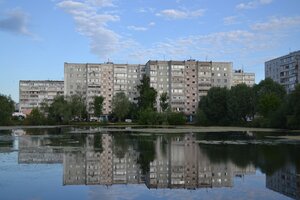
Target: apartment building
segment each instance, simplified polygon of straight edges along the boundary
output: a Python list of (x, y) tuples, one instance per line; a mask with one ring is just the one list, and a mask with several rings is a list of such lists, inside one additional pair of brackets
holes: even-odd
[[(66, 95), (80, 94), (86, 97), (87, 106), (91, 115), (93, 114), (93, 97), (102, 95), (104, 97), (103, 110), (103, 114), (110, 114), (113, 95), (119, 92), (124, 92), (128, 97), (131, 102), (137, 103), (138, 92), (136, 87), (145, 73), (150, 79), (150, 86), (154, 88), (157, 92), (156, 107), (158, 111), (161, 111), (159, 98), (161, 94), (165, 92), (168, 94), (170, 107), (172, 111), (183, 112), (188, 115), (195, 115), (198, 104), (202, 97), (207, 95), (208, 90), (212, 87), (223, 87), (230, 88), (233, 84), (232, 62), (208, 62), (192, 60), (180, 61), (167, 61), (149, 60), (145, 65), (135, 64), (115, 64), (111, 62), (100, 64), (89, 64), (65, 63), (65, 83), (64, 90)], [(242, 81), (252, 83), (252, 78), (255, 74), (244, 75)]]
[(212, 87), (222, 87), (231, 88), (232, 84), (232, 70), (233, 66), (232, 62), (212, 62), (211, 75), (211, 81)]
[(300, 70), (299, 66), (300, 58), (300, 51), (296, 51), (288, 54), (265, 62), (265, 78), (270, 78), (274, 80), (276, 82), (284, 86), (287, 92), (289, 93), (295, 89), (295, 84), (299, 84), (300, 76)]
[(233, 73), (233, 79), (232, 86), (235, 86), (239, 84), (243, 84), (243, 83), (250, 87), (252, 87), (255, 83), (255, 73), (249, 73), (242, 71), (244, 70), (238, 69), (240, 70), (234, 70)]
[(54, 98), (58, 95), (63, 95), (64, 93), (64, 81), (44, 80), (20, 80), (19, 83), (19, 111), (25, 114), (30, 114), (30, 113), (33, 108), (40, 107), (42, 102), (46, 102), (50, 105), (53, 101)]
[(158, 111), (160, 111), (159, 98), (164, 91), (168, 93), (171, 110), (174, 111), (183, 112), (189, 115), (195, 114), (197, 109), (198, 103), (202, 97), (206, 95), (208, 90), (213, 86), (224, 87), (231, 88), (231, 79), (232, 63), (228, 62), (203, 62), (194, 60), (180, 61), (151, 61), (151, 60), (146, 63), (146, 73), (150, 78), (150, 84), (158, 93), (156, 104)]
[(136, 102), (137, 92), (136, 87), (140, 82), (145, 67), (142, 65), (120, 64), (115, 64), (111, 62), (100, 64), (95, 64), (89, 63), (85, 64), (71, 63), (64, 63), (64, 80), (65, 78), (64, 92), (66, 96), (75, 95), (73, 94), (83, 95), (86, 99), (87, 106), (88, 110), (91, 115), (93, 114), (93, 100), (95, 96), (100, 96), (100, 95), (104, 97), (103, 108), (103, 114), (107, 114), (111, 113), (112, 109), (111, 105), (113, 96), (114, 95), (119, 92), (124, 92), (128, 96), (130, 101)]

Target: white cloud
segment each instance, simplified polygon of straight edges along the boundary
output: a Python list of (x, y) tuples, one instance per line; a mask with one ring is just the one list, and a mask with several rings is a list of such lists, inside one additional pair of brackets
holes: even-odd
[(228, 25), (239, 24), (238, 17), (236, 16), (227, 16), (229, 17), (224, 17), (223, 20), (224, 25)]
[(87, 0), (87, 2), (94, 6), (106, 7), (110, 7), (114, 6), (113, 7), (115, 6), (113, 2), (113, 0)]
[(263, 4), (268, 4), (272, 3), (273, 0), (260, 0), (259, 3), (265, 5)]
[(158, 13), (156, 13), (156, 16), (160, 16), (165, 18), (171, 20), (181, 19), (194, 18), (198, 17), (203, 16), (203, 15), (205, 11), (204, 9), (200, 9), (192, 11), (187, 11), (171, 9), (165, 9), (167, 10), (163, 10)]
[(133, 26), (128, 26), (126, 27), (130, 30), (139, 31), (146, 31), (149, 29), (147, 27), (143, 27)]
[(293, 27), (299, 26), (300, 24), (300, 16), (296, 16), (294, 17), (281, 17), (283, 18), (272, 17), (269, 21), (260, 23), (253, 24), (251, 27), (253, 30), (260, 31), (267, 31), (282, 30), (287, 29)]
[(66, 1), (61, 1), (56, 5), (61, 8), (72, 16), (76, 24), (77, 31), (90, 39), (90, 44), (91, 52), (97, 55), (101, 58), (104, 58), (114, 52), (119, 48), (121, 41), (120, 42), (121, 36), (112, 30), (108, 28), (108, 22), (115, 22), (120, 20), (119, 16), (112, 14), (108, 14), (102, 11), (102, 8), (114, 6), (113, 1), (111, 0), (86, 0), (82, 1), (74, 0), (64, 0)]
[(148, 28), (155, 26), (156, 25), (155, 22), (150, 22), (147, 27), (143, 26), (138, 26), (130, 25), (132, 26), (127, 26), (127, 29), (135, 31), (146, 31), (150, 29)]
[(148, 8), (140, 8), (136, 11), (139, 13), (154, 13), (155, 11), (155, 9), (150, 7), (146, 7)]
[(238, 55), (241, 56), (246, 55), (252, 52), (263, 51), (270, 48), (274, 45), (273, 40), (270, 40), (267, 35), (263, 34), (256, 34), (256, 32), (244, 30), (233, 30), (231, 31), (219, 32), (202, 35), (192, 35), (184, 37), (171, 39), (166, 39), (163, 41), (155, 43), (151, 47), (146, 47), (139, 44), (134, 44), (136, 45), (130, 53), (129, 56), (136, 60), (163, 59), (163, 56), (166, 56), (166, 59), (186, 59), (190, 57), (203, 59), (204, 60), (207, 55), (209, 59), (216, 59), (219, 57), (230, 57)]
[(155, 22), (151, 22), (147, 25), (151, 26), (155, 26), (157, 24)]
[(27, 13), (22, 10), (18, 8), (8, 11), (5, 15), (4, 18), (0, 19), (0, 30), (7, 32), (15, 33), (16, 34), (32, 36), (32, 33), (28, 30), (28, 26), (29, 16)]
[(261, 5), (266, 5), (272, 3), (273, 0), (252, 0), (254, 1), (250, 1), (245, 3), (241, 3), (236, 6), (236, 8), (240, 10), (247, 9), (253, 9)]

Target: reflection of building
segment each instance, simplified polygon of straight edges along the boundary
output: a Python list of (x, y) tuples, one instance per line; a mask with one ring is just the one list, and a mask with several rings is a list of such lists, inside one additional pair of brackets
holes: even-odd
[(123, 158), (119, 158), (115, 156), (114, 155), (113, 164), (113, 183), (116, 184), (128, 184), (126, 183), (133, 184), (137, 184), (142, 183), (141, 172), (139, 165), (137, 163), (138, 155), (136, 151), (135, 151), (131, 148), (130, 147)]
[(266, 187), (272, 190), (280, 193), (289, 197), (296, 199), (300, 199), (300, 175), (297, 171), (296, 167), (293, 165), (288, 165), (283, 168), (275, 172), (271, 175), (267, 175), (266, 180)]
[(48, 80), (36, 81), (30, 80), (24, 81), (26, 80), (21, 80), (19, 83), (19, 111), (25, 114), (29, 114), (33, 108), (38, 107), (40, 107), (42, 102), (44, 102), (48, 104), (52, 103), (55, 96), (64, 94), (64, 81), (52, 81)]
[[(77, 137), (73, 139), (65, 137), (61, 140), (54, 137), (38, 137), (27, 135), (19, 136), (19, 163), (63, 163), (63, 185), (93, 185), (98, 184), (102, 185), (125, 184), (142, 184), (146, 182), (147, 188), (184, 188), (189, 189), (219, 187), (233, 187), (233, 176), (241, 176), (255, 172), (254, 167), (240, 168), (229, 162), (212, 163), (205, 153), (202, 152), (193, 134), (187, 134), (183, 137), (179, 136), (166, 139), (161, 136), (158, 136), (155, 143), (155, 159), (149, 163), (140, 158), (140, 153), (134, 148), (138, 146), (130, 145), (118, 146), (120, 141), (113, 141), (114, 137), (109, 134), (103, 134), (97, 133)], [(140, 164), (149, 168), (145, 175), (142, 172)], [(54, 146), (58, 143), (59, 147)]]
[(77, 185), (88, 184), (86, 185), (100, 184), (111, 185), (112, 183), (112, 137), (104, 133), (101, 137), (103, 151), (94, 148), (95, 146), (95, 135), (88, 135), (86, 138), (86, 147), (83, 149), (77, 149), (77, 151), (67, 151), (64, 155), (64, 166), (63, 181), (64, 185)]
[(79, 151), (67, 151), (69, 152), (65, 152), (63, 158), (63, 165), (69, 167), (64, 167), (63, 178), (63, 184), (66, 185), (81, 185), (85, 184), (86, 180), (86, 174), (85, 155), (83, 152)]
[(44, 144), (48, 144), (48, 140), (44, 138), (40, 138), (29, 136), (23, 136), (19, 138), (19, 142), (18, 161), (20, 163), (28, 163), (26, 164), (36, 163), (40, 164), (44, 163), (51, 164), (58, 163), (62, 163), (63, 161), (63, 153), (62, 149), (57, 149), (52, 147), (48, 147)]
[(161, 140), (158, 138), (156, 145), (156, 159), (150, 163), (150, 171), (147, 175), (146, 180), (147, 187), (152, 188), (182, 188), (191, 189), (211, 187), (233, 187), (233, 176), (254, 173), (255, 173), (255, 169), (252, 165), (246, 169), (242, 169), (236, 166), (232, 162), (214, 164), (210, 162), (209, 158), (201, 152), (199, 145), (195, 141), (193, 134), (187, 134), (183, 140), (176, 138), (171, 140), (165, 149), (165, 154), (162, 153)]
[(128, 149), (123, 158), (119, 158), (113, 153), (113, 149), (112, 136), (107, 134), (102, 134), (101, 136), (102, 150), (96, 149), (94, 144), (96, 139), (95, 135), (88, 135), (86, 139), (86, 144), (85, 148), (78, 151), (69, 151), (64, 154), (64, 175), (63, 179), (64, 181), (64, 185), (71, 185), (84, 184), (88, 185), (99, 184), (104, 185), (121, 184), (125, 184), (129, 183), (134, 184), (142, 183), (141, 175), (141, 171), (139, 166), (137, 162), (138, 155), (136, 151), (131, 148)]

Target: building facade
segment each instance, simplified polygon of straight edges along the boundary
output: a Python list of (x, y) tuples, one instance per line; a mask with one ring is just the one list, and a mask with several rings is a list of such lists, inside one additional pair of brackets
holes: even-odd
[(244, 70), (238, 69), (240, 70), (234, 70), (233, 73), (233, 79), (232, 86), (235, 86), (239, 84), (245, 84), (250, 87), (252, 87), (255, 83), (255, 73), (249, 73), (242, 71)]
[(231, 70), (232, 72), (232, 63), (228, 62), (205, 62), (193, 60), (181, 61), (151, 61), (151, 60), (146, 63), (146, 73), (150, 78), (150, 84), (157, 92), (156, 106), (158, 111), (161, 111), (159, 100), (160, 96), (163, 92), (167, 92), (168, 94), (170, 106), (172, 111), (183, 112), (188, 115), (194, 115), (196, 112), (198, 104), (202, 97), (206, 95), (209, 89), (213, 86), (230, 88), (232, 79)]
[(124, 92), (128, 96), (130, 101), (136, 102), (137, 92), (136, 86), (140, 83), (141, 78), (145, 68), (143, 65), (121, 64), (115, 64), (111, 62), (100, 64), (93, 64), (89, 63), (85, 64), (71, 63), (64, 63), (64, 79), (65, 83), (64, 88), (64, 94), (67, 96), (75, 95), (76, 94), (85, 97), (89, 114), (93, 115), (93, 100), (95, 96), (104, 96), (103, 109), (103, 114), (110, 114), (112, 110), (111, 103), (114, 95), (119, 92)]
[(34, 81), (32, 80), (20, 80), (19, 85), (19, 111), (25, 114), (29, 114), (33, 108), (42, 106), (41, 105), (41, 103), (45, 102), (49, 105), (52, 103), (54, 98), (58, 95), (63, 95), (64, 93), (64, 81), (41, 80)]
[[(159, 97), (164, 92), (168, 93), (170, 109), (176, 112), (183, 112), (188, 115), (192, 115), (196, 114), (198, 103), (202, 97), (207, 95), (208, 90), (212, 87), (225, 87), (229, 89), (233, 84), (232, 62), (211, 62), (191, 60), (181, 61), (167, 61), (149, 60), (145, 65), (135, 64), (115, 64), (111, 62), (100, 64), (90, 64), (64, 63), (65, 72), (64, 78), (64, 91), (67, 96), (78, 94), (82, 95), (86, 98), (87, 106), (92, 116), (93, 112), (93, 98), (100, 95), (104, 97), (103, 110), (103, 114), (110, 114), (112, 110), (111, 105), (113, 96), (119, 92), (124, 92), (128, 97), (131, 102), (137, 103), (137, 86), (144, 74), (150, 78), (150, 86), (154, 88), (157, 92), (156, 107), (158, 111), (161, 111)], [(241, 81), (252, 83), (252, 79), (254, 74), (248, 74)]]
[(300, 74), (299, 61), (300, 63), (300, 51), (295, 51), (297, 52), (292, 52), (287, 55), (282, 56), (265, 62), (265, 78), (270, 78), (274, 80), (276, 82), (284, 86), (287, 92), (289, 93), (295, 89), (295, 84), (299, 84)]
[(212, 62), (211, 77), (212, 86), (215, 87), (225, 87), (229, 89), (230, 89), (232, 84), (232, 70), (233, 66), (232, 62)]

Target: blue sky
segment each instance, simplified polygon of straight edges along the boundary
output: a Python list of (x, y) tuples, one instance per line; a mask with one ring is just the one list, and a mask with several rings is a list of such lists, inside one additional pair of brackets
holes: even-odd
[(233, 62), (234, 68), (243, 68), (247, 71), (256, 73), (256, 83), (264, 78), (264, 61), (300, 49), (300, 25), (299, 0), (229, 0), (225, 1), (213, 0), (73, 0), (0, 0), (0, 94), (11, 95), (14, 100), (18, 102), (18, 88), (19, 80), (63, 80), (63, 62), (101, 63), (110, 60), (116, 63), (146, 63), (149, 59), (160, 60), (185, 60), (191, 58), (199, 60), (226, 61)]

